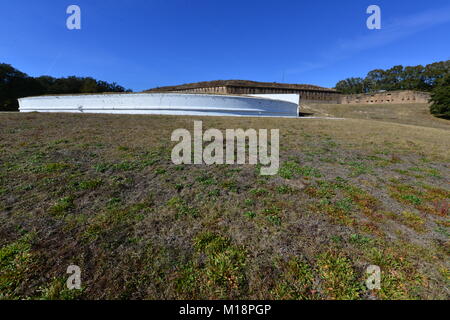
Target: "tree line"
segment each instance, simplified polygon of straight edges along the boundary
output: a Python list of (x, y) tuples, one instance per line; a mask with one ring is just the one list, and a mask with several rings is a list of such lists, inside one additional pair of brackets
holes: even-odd
[(56, 78), (49, 76), (31, 77), (8, 64), (0, 63), (0, 111), (17, 111), (19, 106), (17, 99), (24, 97), (54, 94), (68, 94), (91, 93), (116, 92), (131, 92), (131, 90), (127, 90), (123, 87), (115, 83), (110, 83), (89, 77), (82, 77), (70, 76), (66, 78)]
[(337, 83), (335, 88), (342, 93), (347, 94), (356, 94), (374, 92), (382, 90), (388, 91), (399, 90), (413, 90), (430, 92), (436, 87), (446, 74), (450, 73), (450, 60), (429, 64), (425, 66), (420, 65), (416, 66), (406, 66), (398, 65), (386, 70), (380, 69), (376, 69), (369, 72), (365, 78), (355, 77), (342, 80)]

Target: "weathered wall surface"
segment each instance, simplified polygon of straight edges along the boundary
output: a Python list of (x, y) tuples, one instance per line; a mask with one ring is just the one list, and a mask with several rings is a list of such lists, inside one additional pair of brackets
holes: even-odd
[(226, 90), (228, 89), (224, 86), (220, 86), (220, 87), (197, 88), (193, 88), (186, 90), (173, 90), (169, 92), (178, 93), (189, 93), (208, 94), (225, 94), (230, 93)]
[(333, 91), (313, 90), (286, 89), (282, 88), (263, 88), (257, 87), (253, 88), (249, 87), (244, 87), (222, 86), (219, 87), (192, 88), (172, 91), (170, 92), (185, 93), (226, 94), (249, 95), (249, 96), (261, 94), (261, 95), (292, 94), (297, 94), (301, 96), (302, 102), (329, 103), (338, 103), (340, 95), (339, 93)]
[(256, 95), (277, 95), (296, 94), (300, 95), (302, 104), (309, 103), (340, 104), (388, 104), (427, 103), (430, 97), (428, 93), (415, 91), (394, 91), (378, 93), (344, 95), (333, 91), (315, 90), (303, 90), (295, 89), (247, 87), (216, 87), (194, 88), (175, 91), (181, 93), (203, 93), (231, 94), (255, 96)]
[(340, 103), (343, 104), (397, 104), (420, 103), (428, 103), (430, 96), (428, 93), (415, 91), (391, 91), (387, 92), (367, 94), (363, 94), (343, 95), (340, 98)]
[(19, 99), (19, 111), (24, 112), (56, 112), (89, 113), (132, 114), (184, 115), (213, 116), (245, 116), (268, 117), (298, 117), (298, 104), (284, 101), (261, 98), (219, 95), (194, 94), (190, 95), (171, 93), (155, 93), (153, 94), (113, 94), (79, 95), (45, 96), (25, 98)]

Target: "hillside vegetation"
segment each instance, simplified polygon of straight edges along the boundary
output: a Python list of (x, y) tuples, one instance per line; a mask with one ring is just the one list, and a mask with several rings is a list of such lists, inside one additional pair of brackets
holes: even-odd
[[(450, 222), (448, 214), (449, 188), (450, 132), (448, 123), (421, 112), (424, 106), (331, 106), (311, 106), (315, 113), (345, 116), (347, 120), (311, 119), (287, 119), (59, 114), (0, 114), (0, 288), (0, 297), (8, 299), (372, 299), (449, 299), (449, 248)], [(173, 165), (170, 159), (172, 130), (179, 128), (193, 130), (193, 120), (203, 120), (203, 129), (250, 128), (280, 129), (280, 172), (274, 177), (260, 176), (258, 167), (247, 165)], [(365, 271), (368, 265), (379, 265), (382, 271), (381, 291), (369, 291), (365, 285)], [(82, 273), (82, 291), (68, 291), (65, 286), (67, 267), (73, 264), (80, 266)], [(396, 112), (372, 112), (387, 108)], [(420, 115), (407, 111), (417, 107)]]

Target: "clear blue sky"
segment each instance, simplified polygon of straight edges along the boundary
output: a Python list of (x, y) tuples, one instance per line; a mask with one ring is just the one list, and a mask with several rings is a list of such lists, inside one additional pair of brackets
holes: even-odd
[[(18, 0), (10, 1), (2, 0), (0, 4), (0, 62), (8, 63), (32, 76), (47, 75), (58, 77), (73, 75), (86, 76), (117, 83), (137, 91), (157, 86), (218, 79), (241, 79), (297, 83), (307, 83), (331, 87), (339, 80), (352, 76), (363, 76), (374, 68), (387, 68), (397, 64), (415, 65), (450, 59), (450, 2), (446, 0), (340, 0), (291, 1), (285, 0), (130, 0), (126, 1), (102, 0), (46, 0), (32, 1)], [(66, 27), (66, 8), (72, 4), (79, 5), (82, 11), (82, 30), (69, 31)], [(372, 4), (380, 5), (382, 12), (382, 30), (368, 30), (366, 26), (366, 8)]]

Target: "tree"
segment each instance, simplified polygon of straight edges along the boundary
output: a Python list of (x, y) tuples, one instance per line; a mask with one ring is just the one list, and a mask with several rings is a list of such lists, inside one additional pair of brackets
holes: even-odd
[(436, 86), (433, 90), (431, 94), (431, 101), (432, 103), (430, 107), (430, 111), (433, 115), (447, 119), (450, 119), (450, 73), (447, 73), (444, 77), (438, 80)]
[(414, 90), (430, 92), (437, 86), (437, 82), (444, 77), (446, 73), (450, 72), (450, 60), (446, 61), (438, 62), (424, 66), (420, 65), (403, 67), (402, 65), (398, 65), (386, 70), (380, 69), (376, 69), (369, 72), (365, 79), (357, 78), (350, 78), (337, 82), (336, 89), (346, 94), (358, 93), (384, 90), (388, 91), (397, 90)]
[(35, 78), (31, 77), (8, 64), (0, 64), (0, 111), (14, 111), (18, 110), (18, 103), (17, 99), (22, 97), (35, 96), (49, 94), (67, 94), (90, 93), (115, 92), (131, 92), (131, 90), (125, 90), (125, 88), (115, 83), (110, 83), (103, 81), (96, 80), (90, 77), (83, 78), (72, 76), (65, 78), (54, 78), (50, 76), (43, 76)]
[(38, 95), (42, 93), (42, 88), (38, 82), (34, 78), (30, 77), (26, 74), (21, 72), (8, 64), (0, 64), (0, 111), (14, 111), (18, 109), (18, 103), (17, 99), (21, 97)]
[(376, 69), (371, 71), (367, 74), (366, 81), (370, 83), (371, 85), (371, 89), (374, 91), (381, 90), (385, 81), (385, 71), (381, 69)]
[(412, 67), (410, 66), (405, 67), (403, 73), (403, 77), (402, 90), (412, 90), (429, 91), (430, 87), (425, 81), (425, 68), (421, 65)]
[(50, 76), (41, 76), (34, 79), (40, 84), (40, 85), (43, 89), (43, 92), (45, 92), (45, 94), (52, 94), (57, 92), (53, 92), (52, 89), (56, 80), (56, 79)]
[(353, 94), (364, 93), (365, 91), (364, 79), (362, 78), (349, 78), (344, 80), (340, 81), (336, 84), (336, 89), (340, 92), (346, 94)]
[(446, 73), (448, 73), (450, 69), (450, 60), (446, 60), (448, 61), (439, 62), (427, 65), (425, 68), (424, 75), (424, 79), (426, 83), (429, 87), (431, 89), (435, 87), (436, 86), (438, 81), (444, 77)]
[(398, 90), (402, 89), (403, 75), (403, 69), (404, 69), (402, 65), (398, 65), (393, 67), (392, 68), (385, 71), (381, 89), (390, 91), (394, 90)]

